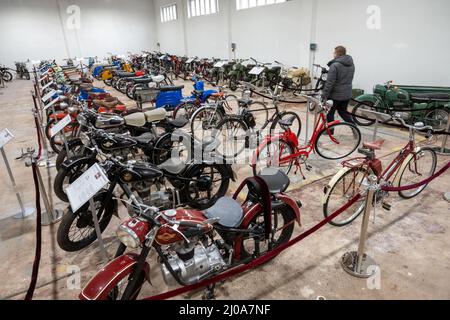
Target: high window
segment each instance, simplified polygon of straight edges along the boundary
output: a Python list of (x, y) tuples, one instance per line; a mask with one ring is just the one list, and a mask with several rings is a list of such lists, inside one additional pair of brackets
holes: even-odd
[(198, 16), (207, 15), (217, 13), (219, 10), (218, 4), (218, 0), (187, 0), (188, 18), (190, 18)]
[(161, 7), (161, 22), (167, 22), (177, 20), (178, 17), (177, 12), (177, 8), (176, 4), (171, 4), (173, 5), (169, 5)]
[(255, 7), (268, 5), (282, 3), (289, 1), (287, 0), (236, 0), (236, 6), (237, 10), (239, 10), (251, 8)]

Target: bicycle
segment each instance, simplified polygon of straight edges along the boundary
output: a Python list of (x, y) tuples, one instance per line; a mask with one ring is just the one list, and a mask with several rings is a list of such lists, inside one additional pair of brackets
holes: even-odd
[[(269, 134), (258, 147), (254, 154), (252, 161), (253, 171), (256, 175), (258, 166), (277, 167), (282, 171), (288, 175), (291, 170), (294, 164), (305, 179), (301, 168), (301, 164), (305, 164), (311, 153), (316, 152), (320, 157), (330, 160), (336, 160), (344, 158), (353, 153), (358, 147), (361, 141), (361, 132), (354, 124), (343, 122), (338, 120), (328, 123), (326, 119), (326, 115), (332, 106), (332, 100), (324, 103), (314, 97), (305, 95), (300, 95), (319, 106), (319, 115), (317, 118), (311, 138), (306, 145), (301, 146), (297, 136), (292, 132), (291, 128), (294, 118), (288, 118), (279, 123), (285, 131), (278, 134)], [(306, 169), (310, 170), (310, 166), (306, 165)]]
[[(432, 149), (427, 147), (417, 147), (415, 141), (415, 133), (427, 130), (426, 137), (431, 140), (432, 134), (432, 127), (419, 122), (414, 125), (407, 125), (400, 114), (395, 114), (392, 119), (399, 122), (405, 127), (409, 129), (409, 141), (384, 170), (381, 161), (375, 156), (375, 150), (381, 150), (384, 140), (364, 144), (358, 152), (365, 156), (347, 160), (342, 163), (343, 168), (335, 175), (324, 190), (323, 207), (324, 216), (327, 217), (344, 204), (355, 195), (363, 192), (362, 188), (366, 183), (368, 176), (373, 174), (377, 177), (379, 186), (394, 186), (399, 187), (417, 183), (430, 177), (435, 173), (437, 162), (436, 152)], [(331, 225), (341, 227), (349, 224), (355, 220), (364, 210), (366, 199), (362, 198), (338, 217), (330, 222)], [(410, 199), (421, 193), (427, 185), (408, 191), (398, 191), (400, 198)], [(382, 204), (383, 209), (390, 210), (391, 206), (383, 201), (389, 194), (383, 191), (378, 191), (375, 196), (375, 204)]]
[[(227, 115), (218, 123), (214, 131), (216, 138), (220, 135), (222, 136), (221, 142), (222, 148), (225, 152), (220, 153), (226, 158), (235, 158), (246, 148), (250, 148), (251, 142), (257, 145), (262, 138), (262, 134), (267, 128), (271, 132), (283, 129), (280, 124), (283, 120), (292, 119), (291, 128), (294, 128), (293, 132), (297, 138), (300, 134), (302, 127), (301, 120), (297, 112), (281, 110), (279, 106), (281, 97), (276, 91), (267, 90), (272, 100), (273, 107), (267, 107), (265, 103), (255, 101), (250, 98), (250, 93), (258, 91), (257, 87), (252, 84), (245, 82), (240, 82), (244, 90), (244, 97), (237, 100), (239, 108), (235, 115)], [(275, 110), (275, 111), (269, 118), (269, 110)], [(260, 109), (250, 108), (257, 105), (262, 107)]]

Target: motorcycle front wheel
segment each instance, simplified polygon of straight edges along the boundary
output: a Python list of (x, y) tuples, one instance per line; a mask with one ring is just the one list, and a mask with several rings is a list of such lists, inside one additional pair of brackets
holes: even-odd
[(4, 71), (3, 75), (2, 76), (3, 80), (6, 82), (10, 82), (13, 78), (13, 77), (12, 73), (8, 71)]
[[(68, 252), (73, 252), (78, 251), (86, 247), (95, 241), (97, 237), (92, 217), (92, 213), (89, 202), (74, 213), (69, 205), (67, 211), (63, 216), (57, 232), (57, 242), (61, 249)], [(101, 232), (105, 230), (109, 223), (117, 207), (117, 200), (113, 201), (107, 201), (104, 209), (101, 215), (97, 213), (106, 199), (107, 192), (103, 191), (94, 197), (94, 204)]]

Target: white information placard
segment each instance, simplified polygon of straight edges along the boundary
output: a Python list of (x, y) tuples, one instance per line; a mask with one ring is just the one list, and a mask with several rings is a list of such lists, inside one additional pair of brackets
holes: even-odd
[(193, 62), (194, 60), (194, 58), (190, 58), (185, 62), (188, 64)]
[(255, 67), (251, 69), (249, 73), (250, 74), (254, 75), (258, 75), (262, 73), (263, 72), (265, 68), (263, 67)]
[(51, 81), (45, 85), (42, 89), (43, 90), (44, 90), (54, 83), (53, 79), (52, 81)]
[(6, 128), (0, 131), (0, 148), (2, 148), (9, 142), (14, 138), (13, 134)]
[(52, 100), (51, 102), (46, 105), (45, 105), (43, 109), (46, 110), (55, 104), (60, 100), (59, 97), (57, 98)]
[(51, 98), (51, 97), (57, 93), (55, 92), (57, 91), (53, 90), (52, 91), (48, 93), (43, 97), (42, 96), (42, 101), (45, 102)]
[(96, 163), (80, 176), (80, 177), (67, 187), (66, 192), (73, 212), (75, 212), (91, 199), (95, 196), (95, 194), (108, 184), (109, 180), (100, 166)]
[(71, 117), (70, 115), (66, 115), (65, 117), (58, 122), (52, 127), (50, 129), (50, 133), (51, 137), (53, 137), (70, 123), (71, 123)]
[(226, 61), (221, 61), (217, 62), (215, 65), (214, 63), (214, 67), (219, 68), (223, 67), (226, 63)]

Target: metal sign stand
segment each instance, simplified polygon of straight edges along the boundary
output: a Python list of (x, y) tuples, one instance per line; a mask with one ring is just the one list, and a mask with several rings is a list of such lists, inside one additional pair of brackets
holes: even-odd
[[(440, 147), (435, 148), (435, 151), (440, 155), (449, 156), (450, 154), (450, 149), (446, 148), (447, 143), (448, 139), (448, 135), (445, 135), (443, 139), (443, 142), (441, 147), (439, 148)], [(450, 115), (448, 118), (446, 133), (450, 133)]]
[(374, 197), (378, 187), (377, 182), (377, 178), (374, 174), (368, 177), (367, 194), (364, 213), (361, 230), (359, 245), (357, 253), (354, 251), (345, 253), (341, 259), (341, 264), (344, 270), (351, 275), (360, 278), (368, 278), (372, 276), (373, 272), (372, 268), (377, 265), (373, 259), (365, 253), (365, 241), (366, 243), (368, 225), (371, 211), (373, 207)]
[(108, 254), (108, 253), (104, 245), (104, 240), (103, 242), (102, 233), (99, 224), (98, 218), (96, 212), (95, 205), (92, 197), (89, 201), (89, 204), (93, 219), (95, 230), (97, 235), (97, 239), (99, 243), (99, 246), (102, 257), (102, 259), (104, 263), (109, 261)]
[(17, 200), (18, 200), (21, 211), (13, 216), (16, 219), (24, 219), (28, 217), (33, 215), (36, 211), (36, 209), (31, 207), (25, 207), (22, 200), (20, 193), (18, 189), (11, 169), (5, 152), (3, 146), (1, 149), (1, 153), (7, 170), (10, 178), (11, 183), (16, 194)]

